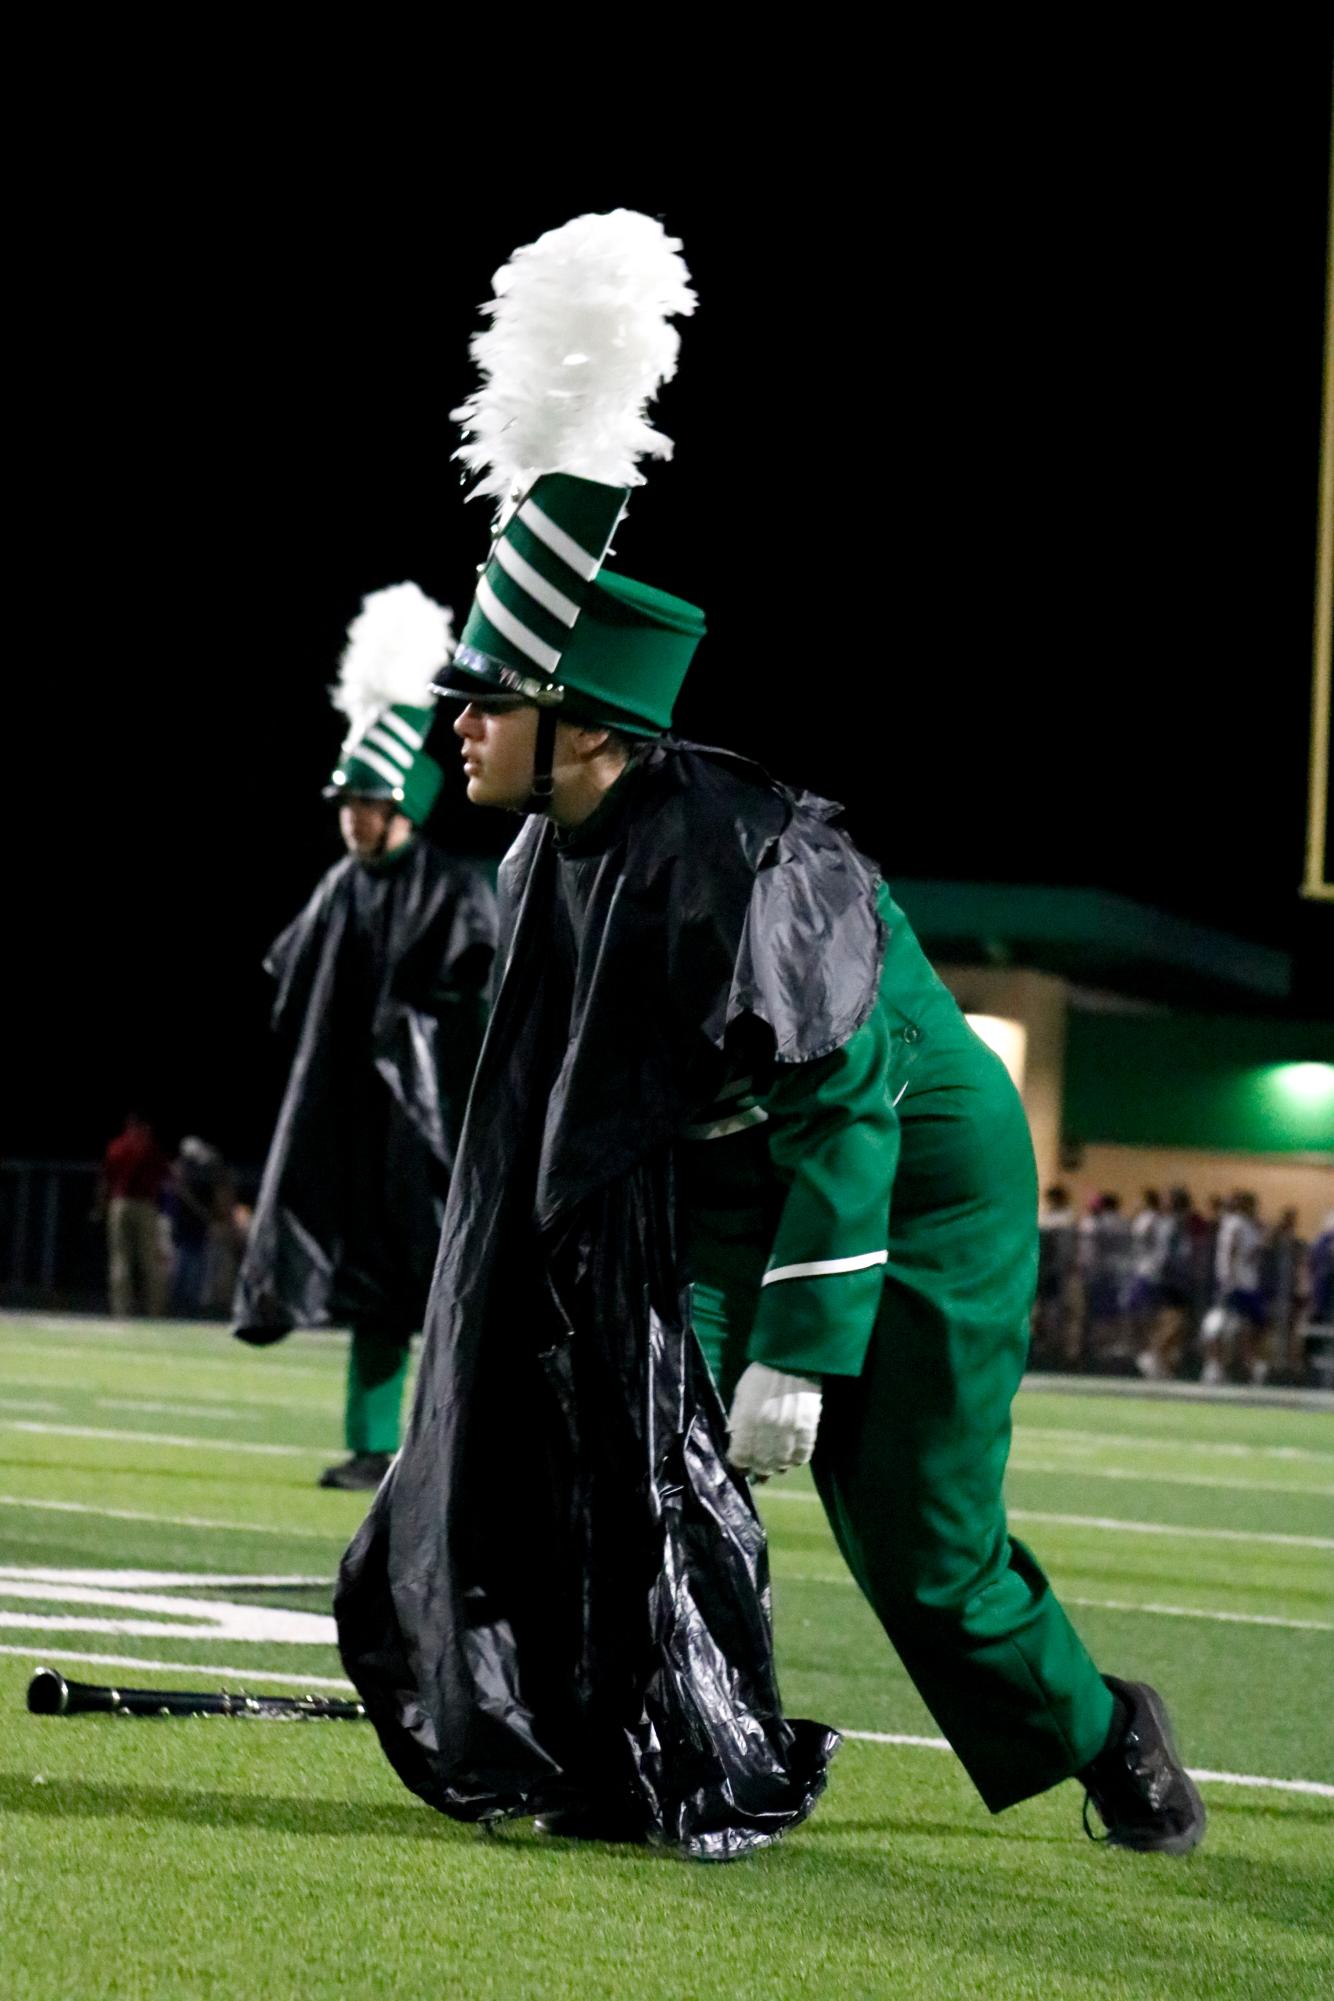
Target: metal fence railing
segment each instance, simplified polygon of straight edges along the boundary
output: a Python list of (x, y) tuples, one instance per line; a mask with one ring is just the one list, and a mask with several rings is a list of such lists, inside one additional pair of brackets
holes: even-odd
[[(0, 1306), (105, 1312), (109, 1304), (107, 1221), (98, 1206), (100, 1165), (93, 1160), (0, 1159)], [(181, 1308), (178, 1298), (173, 1301), (174, 1311), (213, 1317), (226, 1313), (231, 1282), (224, 1273), (205, 1304)], [(160, 1218), (160, 1256), (165, 1282), (173, 1293), (173, 1251), (168, 1203)], [(249, 1169), (235, 1171), (234, 1186), (249, 1201), (258, 1177)]]
[(0, 1298), (11, 1305), (44, 1305), (92, 1308), (106, 1304), (106, 1231), (93, 1216), (99, 1171), (97, 1162), (58, 1160), (0, 1160)]
[[(108, 1306), (107, 1228), (96, 1207), (99, 1165), (91, 1160), (0, 1160), (0, 1306), (104, 1312)], [(1133, 1373), (1146, 1336), (1141, 1317), (1125, 1306), (1125, 1289), (1120, 1277), (1101, 1286), (1087, 1275), (1048, 1273), (1046, 1257), (1033, 1324), (1032, 1363), (1039, 1368)], [(1264, 1351), (1279, 1379), (1334, 1387), (1334, 1325), (1294, 1302), (1269, 1327)], [(1199, 1323), (1209, 1299), (1202, 1288), (1185, 1332), (1182, 1374), (1197, 1372)], [(226, 1314), (230, 1281), (225, 1280), (202, 1310), (206, 1318)], [(236, 1174), (236, 1185), (248, 1201), (259, 1178), (254, 1169)], [(165, 1269), (171, 1266), (170, 1225), (163, 1214), (161, 1250)]]

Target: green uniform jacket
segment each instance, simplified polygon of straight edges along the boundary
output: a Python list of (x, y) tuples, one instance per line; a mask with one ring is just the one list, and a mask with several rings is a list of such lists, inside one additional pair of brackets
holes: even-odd
[[(954, 1313), (968, 1311), (969, 1274), (959, 1257), (960, 1236), (975, 1219), (989, 1240), (983, 1309), (989, 1322), (1005, 1317), (1024, 1341), (1036, 1276), (1036, 1186), (1031, 1148), (1021, 1107), (1003, 1064), (969, 1027), (926, 960), (902, 912), (882, 889), (879, 908), (890, 929), (877, 1010), (845, 1046), (817, 1061), (782, 1067), (761, 1101), (739, 1080), (688, 1129), (682, 1155), (693, 1254), (696, 1328), (727, 1395), (747, 1360), (814, 1376), (860, 1376), (889, 1287), (928, 1283)], [(973, 1185), (961, 1141), (981, 1124), (990, 1130), (984, 1186)]]

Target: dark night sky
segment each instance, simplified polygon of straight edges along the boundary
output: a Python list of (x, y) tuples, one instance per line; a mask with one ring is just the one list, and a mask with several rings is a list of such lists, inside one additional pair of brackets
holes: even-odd
[[(642, 207), (681, 237), (701, 301), (657, 417), (678, 450), (638, 496), (617, 539), (618, 565), (706, 606), (711, 627), (678, 716), (683, 732), (757, 752), (784, 775), (848, 802), (854, 831), (890, 874), (1095, 883), (1298, 950), (1306, 1011), (1334, 1014), (1334, 907), (1301, 905), (1331, 53), (1324, 27), (1285, 25), (1227, 43), (1108, 48), (919, 49), (885, 89), (847, 102), (761, 92), (723, 127), (646, 124), (637, 142), (466, 159), (437, 140), (350, 145), (330, 128), (288, 148), (252, 128), (244, 150), (133, 125), (112, 144), (88, 143), (68, 181), (37, 204), (28, 237), (19, 584), (48, 764), (24, 824), (41, 832), (39, 867), (10, 865), (23, 968), (2, 1146), (7, 1153), (90, 1155), (133, 1097), (148, 1098), (168, 1135), (199, 1129), (244, 1160), (261, 1154), (280, 1082), (257, 960), (338, 849), (320, 794), (340, 733), (322, 693), (361, 595), (408, 575), (464, 613), (488, 518), (461, 500), (448, 413), (473, 379), (465, 348), (494, 269), (514, 246), (588, 208)], [(505, 824), (452, 809), (441, 832), (498, 850)]]

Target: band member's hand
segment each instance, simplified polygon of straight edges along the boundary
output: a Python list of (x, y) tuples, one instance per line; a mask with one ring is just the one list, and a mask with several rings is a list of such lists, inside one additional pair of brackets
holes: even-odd
[(737, 1385), (729, 1417), (730, 1439), (729, 1459), (734, 1467), (761, 1479), (810, 1462), (814, 1450), (820, 1417), (822, 1398), (820, 1384), (809, 1377), (785, 1373), (756, 1362), (747, 1366)]

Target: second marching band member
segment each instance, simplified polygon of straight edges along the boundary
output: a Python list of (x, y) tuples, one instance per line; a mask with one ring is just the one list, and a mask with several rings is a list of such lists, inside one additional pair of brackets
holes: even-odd
[(293, 1047), (292, 1068), (265, 1170), (234, 1303), (240, 1337), (260, 1345), (294, 1328), (351, 1325), (345, 1411), (346, 1461), (328, 1468), (320, 1484), (353, 1489), (377, 1486), (398, 1444), (400, 1407), (412, 1333), (421, 1325), (462, 1113), (478, 1047), (495, 934), (494, 898), (479, 869), (447, 857), (420, 832), (441, 788), (442, 768), (426, 746), (435, 706), (429, 683), (449, 658), (449, 614), (406, 582), (370, 595), (350, 628), (334, 698), (350, 729), (325, 796), (336, 802), (346, 856), (325, 874), (305, 908), (271, 948), (265, 964), (277, 983), (273, 1025)]

